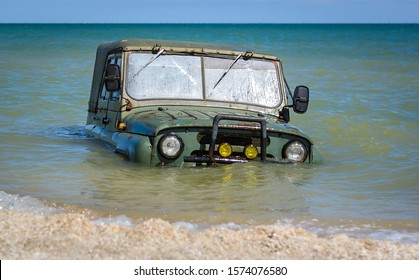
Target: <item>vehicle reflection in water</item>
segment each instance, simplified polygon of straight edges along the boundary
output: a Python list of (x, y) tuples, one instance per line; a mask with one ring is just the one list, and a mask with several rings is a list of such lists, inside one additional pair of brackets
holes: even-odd
[(313, 192), (304, 186), (310, 175), (310, 166), (303, 164), (269, 164), (257, 162), (244, 164), (221, 165), (214, 167), (187, 167), (181, 168), (141, 167), (133, 163), (111, 157), (100, 157), (94, 152), (85, 160), (89, 163), (84, 170), (84, 176), (86, 181), (84, 193), (87, 199), (83, 202), (100, 211), (108, 211), (114, 215), (120, 214), (127, 215), (133, 218), (146, 218), (155, 217), (167, 219), (173, 221), (184, 221), (200, 223), (225, 223), (233, 221), (237, 223), (273, 223), (283, 216), (308, 216), (310, 208), (306, 199)]

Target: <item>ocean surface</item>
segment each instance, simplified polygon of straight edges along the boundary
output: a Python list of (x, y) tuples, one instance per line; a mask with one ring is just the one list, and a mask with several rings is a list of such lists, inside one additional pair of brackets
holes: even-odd
[[(138, 219), (162, 218), (180, 226), (194, 229), (215, 226), (240, 228), (261, 224), (296, 225), (319, 234), (345, 233), (351, 236), (394, 240), (402, 242), (419, 242), (419, 25), (272, 25), (138, 24), (60, 25), (0, 24), (0, 209), (48, 214), (55, 213), (66, 207), (82, 212), (87, 209), (100, 213), (100, 221), (129, 224)], [(309, 86), (311, 93), (309, 111), (303, 115), (291, 114), (291, 122), (311, 136), (325, 158), (322, 164), (278, 165), (255, 163), (202, 168), (167, 168), (139, 166), (122, 158), (101, 142), (86, 135), (84, 130), (96, 48), (100, 42), (125, 38), (149, 38), (209, 42), (241, 46), (274, 54), (282, 59), (286, 76), (291, 88), (301, 84)]]

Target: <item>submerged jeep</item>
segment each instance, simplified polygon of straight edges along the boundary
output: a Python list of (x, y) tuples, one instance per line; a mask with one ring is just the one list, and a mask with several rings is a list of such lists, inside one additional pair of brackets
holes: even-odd
[(88, 133), (111, 144), (115, 151), (130, 160), (152, 166), (168, 166), (226, 164), (258, 161), (282, 163), (293, 162), (302, 162), (311, 163), (320, 158), (310, 138), (300, 130), (289, 124), (290, 119), (289, 108), (298, 113), (306, 112), (309, 100), (309, 88), (298, 85), (292, 95), (284, 77), (281, 62), (277, 57), (260, 53), (214, 45), (185, 42), (130, 39), (99, 44), (97, 52), (90, 97), (86, 129)]

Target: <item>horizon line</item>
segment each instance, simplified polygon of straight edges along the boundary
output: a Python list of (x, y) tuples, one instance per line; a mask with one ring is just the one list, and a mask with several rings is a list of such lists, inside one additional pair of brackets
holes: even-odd
[(175, 25), (185, 25), (189, 24), (194, 25), (227, 25), (225, 24), (234, 25), (242, 25), (251, 24), (255, 25), (260, 24), (265, 24), (278, 25), (282, 24), (303, 25), (325, 25), (329, 24), (342, 25), (365, 25), (369, 24), (374, 25), (382, 25), (395, 24), (393, 25), (401, 24), (399, 25), (408, 24), (419, 24), (419, 22), (303, 22), (299, 23), (287, 22), (236, 22), (238, 23), (230, 22), (169, 22), (133, 22), (0, 22), (0, 24), (87, 24), (121, 24), (121, 25), (125, 24), (136, 25), (134, 24), (155, 25), (162, 25), (166, 24)]

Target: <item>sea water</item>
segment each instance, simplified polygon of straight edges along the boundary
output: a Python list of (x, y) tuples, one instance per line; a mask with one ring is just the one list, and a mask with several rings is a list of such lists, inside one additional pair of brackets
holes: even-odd
[[(319, 234), (345, 233), (352, 236), (395, 240), (403, 242), (419, 242), (419, 66), (419, 25), (363, 25), (191, 24), (109, 24), (87, 25), (0, 24), (0, 209), (48, 214), (60, 212), (59, 207), (55, 208), (46, 205), (71, 206), (78, 209), (90, 209), (103, 214), (98, 223), (112, 221), (126, 224), (135, 219), (162, 218), (180, 226), (193, 229), (219, 225), (235, 228), (263, 224), (287, 224), (300, 226)], [(281, 57), (288, 83), (293, 87), (302, 84), (310, 86), (310, 110), (304, 115), (291, 114), (291, 122), (311, 136), (325, 158), (322, 164), (308, 165), (304, 164), (284, 165), (254, 163), (202, 168), (167, 168), (139, 166), (118, 156), (107, 145), (86, 135), (84, 130), (96, 48), (102, 42), (125, 38), (148, 38), (219, 43), (266, 52)]]

